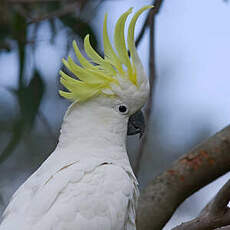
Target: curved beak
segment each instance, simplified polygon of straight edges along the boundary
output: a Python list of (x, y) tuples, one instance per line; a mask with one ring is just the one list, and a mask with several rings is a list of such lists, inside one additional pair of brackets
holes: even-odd
[(133, 135), (140, 134), (140, 139), (143, 136), (145, 128), (145, 121), (143, 112), (140, 110), (138, 111), (134, 114), (131, 116), (130, 117), (128, 123), (127, 135)]

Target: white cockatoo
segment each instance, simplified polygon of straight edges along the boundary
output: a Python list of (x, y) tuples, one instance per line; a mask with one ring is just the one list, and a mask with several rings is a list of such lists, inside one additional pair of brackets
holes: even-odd
[[(75, 64), (71, 57), (63, 61), (64, 65), (79, 79), (72, 78), (65, 73), (61, 71), (61, 82), (69, 92), (60, 91), (60, 95), (73, 102), (65, 114), (58, 145), (55, 150), (33, 175), (16, 191), (3, 215), (0, 230), (135, 230), (135, 212), (138, 196), (138, 184), (130, 165), (126, 149), (127, 124), (130, 117), (142, 108), (149, 94), (149, 84), (136, 50), (134, 39), (134, 30), (136, 22), (141, 13), (153, 6), (145, 6), (136, 12), (132, 18), (128, 28), (127, 45), (125, 41), (124, 28), (127, 17), (132, 12), (132, 8), (121, 15), (116, 24), (114, 35), (114, 49), (110, 42), (107, 31), (107, 15), (105, 15), (103, 30), (104, 59), (92, 48), (88, 35), (84, 39), (84, 49), (89, 59), (84, 58), (75, 41), (73, 46), (80, 65)], [(134, 122), (134, 128), (138, 129)], [(129, 58), (128, 49), (130, 53)]]

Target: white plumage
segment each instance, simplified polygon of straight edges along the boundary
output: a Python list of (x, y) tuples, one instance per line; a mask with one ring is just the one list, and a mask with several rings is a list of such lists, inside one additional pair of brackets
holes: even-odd
[(106, 99), (98, 98), (81, 105), (74, 104), (71, 108), (72, 112), (67, 112), (63, 125), (59, 143), (56, 149), (52, 154), (42, 165), (19, 189), (14, 195), (4, 214), (0, 230), (78, 230), (86, 230), (91, 229), (96, 230), (100, 230), (104, 229), (109, 230), (131, 230), (135, 229), (135, 211), (138, 194), (137, 183), (129, 163), (126, 152), (125, 147), (126, 126), (120, 122), (119, 116), (113, 116), (113, 122), (121, 123), (113, 127), (109, 122), (106, 126), (107, 110), (104, 106), (98, 106)]
[[(79, 168), (79, 164), (74, 164), (62, 172), (56, 173), (51, 180), (47, 182), (39, 188), (31, 187), (33, 182), (26, 184), (19, 190), (20, 194), (16, 194), (7, 210), (5, 214), (5, 218), (0, 229), (11, 230), (15, 229), (32, 230), (36, 230), (40, 229), (45, 230), (72, 230), (79, 229), (84, 230), (93, 229), (97, 230), (106, 229), (134, 229), (135, 222), (134, 205), (133, 201), (138, 197), (133, 193), (135, 184), (132, 184), (128, 174), (118, 166), (114, 165), (98, 165), (89, 171), (85, 171)], [(27, 201), (25, 204), (25, 195), (27, 195)]]
[[(104, 95), (102, 90), (101, 95), (97, 95), (81, 103), (76, 101), (70, 107), (65, 115), (58, 144), (55, 150), (41, 166), (16, 192), (13, 196), (3, 215), (0, 230), (135, 230), (135, 210), (137, 205), (138, 193), (137, 181), (131, 168), (127, 154), (126, 147), (127, 125), (129, 117), (143, 106), (149, 93), (149, 84), (135, 50), (133, 49), (135, 69), (138, 86), (126, 76), (116, 76), (117, 83), (112, 83), (109, 87), (114, 96)], [(73, 85), (69, 84), (72, 80), (63, 75), (71, 89), (74, 90)], [(121, 105), (127, 108), (126, 112), (118, 110)], [(107, 62), (102, 65), (111, 65)], [(137, 15), (144, 11), (143, 8)]]

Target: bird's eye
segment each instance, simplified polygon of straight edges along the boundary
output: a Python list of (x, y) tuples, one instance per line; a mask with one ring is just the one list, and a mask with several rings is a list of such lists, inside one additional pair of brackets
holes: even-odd
[(128, 109), (126, 105), (122, 104), (123, 105), (119, 105), (118, 109), (120, 113), (125, 114), (129, 113), (128, 112)]

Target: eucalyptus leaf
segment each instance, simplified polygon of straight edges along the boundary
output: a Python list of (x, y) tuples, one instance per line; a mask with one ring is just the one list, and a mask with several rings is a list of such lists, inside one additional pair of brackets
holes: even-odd
[(25, 124), (31, 128), (32, 128), (33, 125), (41, 103), (45, 90), (45, 84), (40, 74), (36, 69), (33, 76), (28, 86), (24, 86), (17, 90), (17, 97), (20, 108), (21, 115)]

